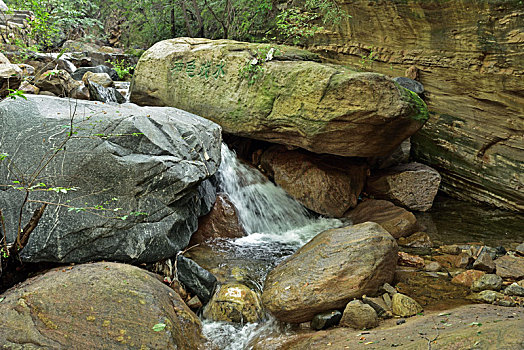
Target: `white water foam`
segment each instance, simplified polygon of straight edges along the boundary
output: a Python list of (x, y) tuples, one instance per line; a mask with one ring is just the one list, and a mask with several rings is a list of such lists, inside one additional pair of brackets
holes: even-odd
[[(220, 185), (220, 189), (227, 194), (237, 209), (240, 220), (247, 234), (246, 237), (237, 239), (232, 243), (240, 248), (240, 254), (256, 260), (262, 254), (266, 259), (275, 255), (275, 247), (281, 247), (282, 251), (294, 251), (306, 243), (317, 234), (328, 229), (342, 226), (343, 222), (337, 219), (324, 218), (313, 215), (297, 201), (286, 194), (283, 189), (273, 184), (256, 169), (241, 162), (227, 146), (222, 144), (222, 162), (217, 175)], [(271, 334), (282, 334), (282, 325), (270, 316), (267, 320), (260, 323), (234, 324), (225, 322), (212, 322), (207, 320), (203, 322), (203, 334), (209, 339), (220, 349), (229, 350), (252, 349), (252, 342), (261, 337), (265, 337)], [(260, 283), (263, 281), (254, 281)]]

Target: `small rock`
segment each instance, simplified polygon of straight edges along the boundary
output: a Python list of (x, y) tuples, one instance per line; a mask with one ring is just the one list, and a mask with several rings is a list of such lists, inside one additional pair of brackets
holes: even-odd
[(39, 94), (40, 90), (39, 88), (31, 84), (26, 81), (23, 81), (20, 86), (19, 89), (20, 90), (27, 94)]
[(22, 76), (25, 77), (31, 76), (35, 74), (35, 69), (33, 66), (26, 64), (18, 64), (18, 65), (22, 71)]
[(404, 319), (400, 319), (396, 321), (396, 324), (399, 325), (406, 323), (406, 320)]
[(454, 262), (454, 266), (458, 268), (467, 268), (469, 264), (473, 261), (473, 258), (466, 252), (461, 252), (456, 258)]
[(259, 294), (255, 292), (246, 286), (241, 284), (227, 284), (219, 287), (210, 301), (203, 311), (203, 317), (216, 321), (221, 321), (241, 323), (252, 322), (259, 322), (263, 317), (263, 312), (261, 299)]
[(88, 71), (87, 71), (82, 78), (82, 81), (86, 86), (93, 82), (98, 84), (106, 88), (114, 85), (113, 81), (107, 73), (95, 73)]
[(423, 311), (423, 309), (421, 305), (413, 299), (406, 295), (399, 293), (395, 293), (392, 298), (392, 311), (395, 315), (403, 317), (409, 317), (417, 314)]
[(524, 242), (522, 243), (516, 247), (515, 251), (519, 254), (519, 255), (524, 256)]
[(471, 286), (471, 290), (475, 292), (479, 292), (487, 290), (493, 290), (497, 291), (501, 289), (502, 285), (502, 278), (495, 274), (487, 274), (482, 276), (478, 279), (473, 282)]
[(398, 252), (398, 265), (401, 266), (408, 266), (420, 268), (423, 268), (425, 264), (424, 259), (418, 256), (409, 254), (404, 252)]
[(507, 287), (504, 291), (504, 294), (514, 296), (519, 296), (524, 297), (524, 287), (516, 283), (513, 283)]
[(493, 304), (500, 306), (509, 307), (515, 307), (516, 305), (516, 304), (513, 300), (507, 299), (497, 299), (499, 300), (495, 300), (495, 301)]
[(459, 285), (462, 285), (466, 287), (471, 288), (473, 282), (485, 275), (485, 272), (476, 270), (468, 270), (466, 271), (461, 273), (455, 276), (451, 281), (451, 283)]
[(501, 293), (495, 291), (489, 290), (484, 290), (483, 292), (477, 293), (472, 294), (467, 298), (477, 302), (478, 302), (491, 304), (497, 300), (504, 299), (504, 295)]
[(496, 270), (496, 274), (500, 276), (505, 279), (518, 280), (522, 279), (524, 276), (524, 257), (520, 257), (505, 255), (495, 260)]
[(435, 261), (431, 261), (426, 264), (424, 268), (426, 270), (424, 271), (432, 272), (436, 272), (440, 271), (442, 267), (441, 267), (440, 263), (439, 263)]
[(430, 248), (434, 245), (433, 244), (428, 234), (424, 232), (418, 232), (413, 234), (408, 237), (400, 237), (398, 241), (398, 244), (402, 246), (417, 248)]
[(363, 296), (362, 299), (363, 303), (364, 303), (371, 306), (376, 312), (378, 316), (378, 317), (382, 317), (387, 316), (388, 312), (391, 308), (384, 302), (383, 298), (379, 297), (374, 297), (374, 298)]
[(192, 309), (198, 309), (202, 307), (203, 305), (199, 298), (196, 295), (190, 299), (186, 304)]
[(461, 253), (461, 250), (459, 246), (457, 245), (445, 245), (440, 247), (440, 251), (445, 254), (457, 255)]
[(377, 327), (379, 322), (377, 314), (373, 308), (359, 300), (354, 300), (347, 304), (342, 317), (339, 325), (349, 327), (356, 329), (367, 329)]
[(397, 290), (388, 283), (384, 283), (381, 288), (383, 290), (391, 295), (396, 294), (397, 292)]
[(186, 288), (190, 292), (195, 295), (197, 295), (204, 304), (208, 302), (212, 296), (217, 283), (216, 277), (208, 271), (201, 267), (196, 262), (181, 255), (177, 256), (178, 279)]
[(11, 63), (7, 57), (2, 53), (0, 51), (0, 64), (11, 64)]
[(418, 94), (422, 94), (424, 91), (424, 85), (421, 83), (415, 80), (405, 77), (396, 77), (392, 79), (403, 87)]
[(334, 326), (338, 324), (342, 317), (342, 313), (336, 309), (332, 311), (326, 312), (319, 314), (315, 315), (312, 320), (310, 326), (312, 329), (319, 330), (325, 329)]
[(382, 298), (384, 301), (384, 302), (388, 308), (389, 309), (391, 309), (391, 305), (392, 305), (390, 294), (386, 293), (385, 292), (382, 296)]
[(490, 255), (486, 250), (482, 250), (481, 252), (473, 264), (473, 269), (484, 271), (490, 273), (494, 271), (495, 271), (495, 264), (492, 259)]

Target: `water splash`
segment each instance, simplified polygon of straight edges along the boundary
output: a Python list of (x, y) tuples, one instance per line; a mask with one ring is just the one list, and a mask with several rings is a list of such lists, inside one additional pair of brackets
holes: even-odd
[[(248, 236), (227, 243), (236, 246), (231, 248), (222, 247), (228, 251), (230, 260), (235, 259), (257, 261), (259, 267), (252, 283), (262, 287), (266, 273), (275, 265), (288, 255), (306, 243), (317, 234), (328, 229), (343, 226), (343, 221), (336, 219), (325, 218), (313, 215), (297, 201), (289, 196), (283, 189), (273, 184), (255, 168), (240, 161), (236, 156), (224, 143), (221, 150), (222, 154), (222, 162), (217, 175), (219, 182), (220, 190), (226, 193), (237, 209), (240, 220)], [(283, 325), (270, 316), (266, 321), (258, 323), (250, 323), (242, 325), (223, 322), (203, 321), (203, 333), (218, 349), (231, 350), (251, 349), (254, 341), (274, 334), (278, 335), (283, 333)]]
[(329, 228), (338, 227), (342, 224), (340, 220), (315, 217), (309, 213), (307, 209), (294, 199), (289, 196), (283, 189), (273, 184), (256, 169), (240, 161), (224, 143), (221, 150), (222, 154), (222, 162), (218, 172), (218, 177), (220, 184), (220, 189), (227, 194), (237, 209), (240, 220), (248, 236), (235, 241), (239, 244), (259, 244), (271, 242), (293, 243), (299, 246), (304, 244), (316, 234)]

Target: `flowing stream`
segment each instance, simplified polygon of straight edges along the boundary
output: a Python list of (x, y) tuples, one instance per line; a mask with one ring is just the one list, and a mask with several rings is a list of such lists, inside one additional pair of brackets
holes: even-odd
[[(230, 254), (234, 254), (236, 258), (248, 261), (258, 261), (258, 270), (252, 282), (261, 291), (264, 279), (270, 268), (300, 247), (306, 243), (317, 234), (328, 229), (342, 226), (343, 222), (337, 219), (330, 219), (313, 215), (297, 201), (287, 195), (284, 190), (267, 180), (258, 170), (239, 161), (234, 153), (223, 143), (222, 148), (222, 161), (218, 174), (219, 185), (221, 192), (226, 192), (237, 209), (240, 220), (248, 236), (234, 240), (227, 248)], [(205, 336), (221, 349), (234, 350), (247, 349), (251, 348), (250, 342), (257, 337), (275, 332), (280, 333), (286, 328), (269, 316), (266, 320), (260, 323), (250, 323), (242, 325), (223, 322), (213, 322), (205, 320), (202, 325)]]

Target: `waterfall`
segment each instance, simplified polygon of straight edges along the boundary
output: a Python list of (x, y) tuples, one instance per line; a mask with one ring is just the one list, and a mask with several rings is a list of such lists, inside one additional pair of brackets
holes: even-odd
[(305, 207), (286, 193), (283, 189), (273, 184), (255, 168), (240, 161), (232, 150), (222, 143), (222, 162), (218, 172), (218, 178), (221, 191), (227, 194), (237, 209), (240, 221), (249, 237), (240, 239), (238, 243), (249, 242), (275, 241), (285, 243), (304, 244), (316, 234), (326, 229), (341, 226), (341, 220), (312, 216)]
[[(252, 282), (261, 288), (266, 274), (270, 268), (304, 244), (317, 234), (328, 229), (342, 226), (342, 221), (317, 216), (312, 214), (298, 202), (286, 194), (284, 190), (271, 182), (255, 168), (240, 161), (236, 156), (224, 143), (221, 150), (222, 154), (222, 161), (217, 176), (219, 183), (219, 190), (226, 193), (236, 208), (241, 222), (248, 236), (232, 241), (238, 249), (231, 249), (229, 253), (241, 258), (266, 263), (258, 272), (260, 279)], [(272, 334), (282, 334), (281, 324), (270, 316), (268, 320), (258, 323), (236, 324), (203, 320), (203, 333), (218, 349), (229, 350), (241, 350), (250, 349), (254, 339)]]

